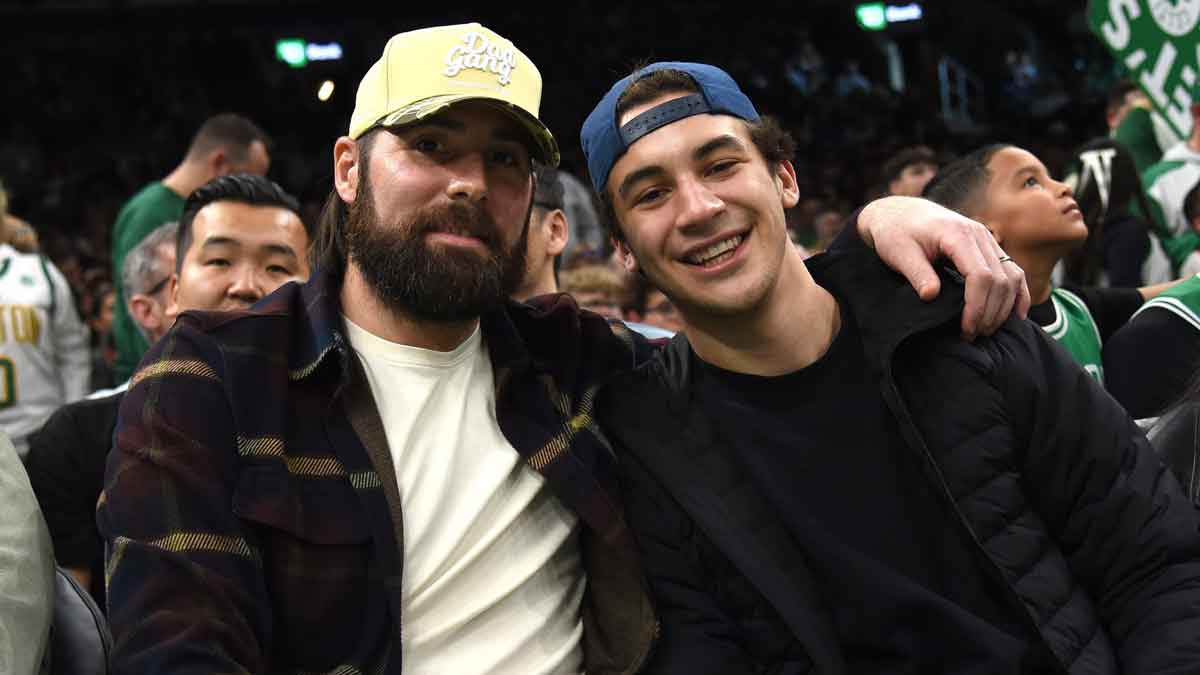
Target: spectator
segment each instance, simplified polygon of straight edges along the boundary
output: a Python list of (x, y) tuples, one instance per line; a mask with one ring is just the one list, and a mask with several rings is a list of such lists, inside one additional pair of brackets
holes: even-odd
[[(684, 330), (684, 325), (681, 317), (671, 301), (642, 274), (632, 274), (628, 280), (627, 300), (622, 309), (626, 321), (636, 324), (643, 324), (666, 331), (671, 334)], [(659, 337), (656, 335), (648, 335), (648, 337)]]
[(540, 165), (535, 171), (535, 191), (530, 221), (526, 257), (526, 270), (521, 285), (512, 296), (514, 300), (523, 301), (536, 296), (558, 292), (557, 277), (561, 253), (567, 244), (570, 228), (564, 209), (564, 190), (556, 168)]
[(938, 160), (932, 149), (923, 145), (905, 147), (884, 162), (881, 172), (887, 195), (920, 196), (925, 187), (938, 171)]
[(1053, 287), (1052, 271), (1063, 257), (1084, 242), (1089, 233), (1069, 185), (1052, 179), (1041, 161), (1024, 149), (997, 143), (979, 149), (945, 167), (926, 190), (926, 197), (988, 225), (997, 242), (1026, 273), (1033, 303), (1029, 316), (1066, 349), (1097, 382), (1104, 383), (1102, 350), (1104, 341), (1116, 332), (1146, 300), (1165, 290), (1171, 283), (1139, 288)]
[(1185, 219), (1183, 206), (1186, 195), (1200, 179), (1200, 117), (1200, 100), (1193, 96), (1194, 104), (1190, 107), (1193, 123), (1191, 134), (1188, 139), (1168, 149), (1163, 155), (1162, 160), (1146, 170), (1143, 177), (1156, 235), (1172, 264), (1171, 273), (1146, 280), (1147, 283), (1159, 283), (1177, 277), (1177, 271), (1200, 245), (1200, 234), (1193, 231)]
[[(599, 399), (597, 414), (619, 456), (625, 507), (661, 617), (662, 635), (647, 668), (652, 672), (1033, 672), (1072, 671), (1163, 673), (1191, 669), (1200, 659), (1200, 518), (1121, 408), (1036, 326), (1011, 319), (993, 336), (966, 343), (953, 333), (958, 302), (924, 304), (886, 268), (846, 250), (802, 261), (786, 240), (783, 211), (799, 198), (788, 135), (758, 112), (727, 73), (703, 64), (661, 62), (616, 82), (586, 120), (582, 137), (595, 187), (614, 213), (614, 235), (625, 252), (679, 307), (689, 328), (646, 364), (615, 380)], [(996, 274), (1020, 276), (991, 240), (975, 250)], [(894, 197), (864, 207), (860, 219), (877, 210), (925, 200)], [(1069, 221), (1058, 190), (1049, 198), (1060, 221)]]
[[(69, 284), (56, 267), (40, 254), (20, 252), (7, 243), (0, 243), (0, 344), (4, 344), (0, 367), (0, 429), (8, 434), (21, 457), (27, 452), (27, 435), (44, 422), (47, 416), (62, 404), (82, 397), (87, 391), (90, 368), (88, 333), (77, 312)], [(6, 223), (12, 218), (0, 212)]]
[(580, 266), (569, 270), (564, 270), (561, 275), (561, 290), (573, 297), (580, 307), (611, 319), (622, 319), (621, 303), (624, 287), (621, 276), (607, 265), (592, 264)]
[(1130, 288), (1144, 285), (1143, 279), (1169, 275), (1170, 261), (1150, 233), (1151, 227), (1142, 214), (1150, 211), (1133, 159), (1122, 144), (1107, 138), (1100, 138), (1086, 144), (1076, 151), (1073, 166), (1064, 181), (1071, 186), (1088, 229), (1088, 237), (1084, 245), (1067, 256), (1064, 261), (1066, 282), (1079, 286), (1108, 286)]
[[(148, 235), (126, 255), (122, 282), (129, 291), (128, 311), (149, 343), (154, 344), (168, 331), (178, 312), (196, 310), (217, 310), (232, 304), (245, 307), (289, 281), (308, 278), (307, 253), (310, 236), (299, 219), (296, 200), (267, 179), (255, 175), (233, 175), (215, 179), (193, 192), (186, 202), (180, 225), (170, 221)], [(113, 390), (96, 392), (86, 399), (60, 408), (30, 440), (28, 473), (50, 529), (57, 560), (104, 607), (103, 547), (94, 516), (119, 409), (128, 381)]]
[[(1183, 397), (1200, 364), (1200, 277), (1193, 276), (1166, 290), (1143, 305), (1126, 324), (1111, 337), (1104, 347), (1104, 360), (1107, 386), (1111, 394), (1136, 418), (1149, 418), (1162, 414), (1164, 410)], [(1195, 478), (1183, 482), (1195, 484)]]
[(50, 644), (50, 629), (53, 616), (55, 562), (49, 534), (21, 461), (6, 434), (0, 430), (0, 493), (5, 507), (0, 511), (0, 597), (0, 615), (3, 619), (0, 635), (0, 664), (4, 665), (3, 672), (18, 675), (32, 675), (43, 672), (44, 658)]
[[(112, 231), (112, 264), (115, 271), (123, 270), (125, 255), (147, 235), (164, 223), (179, 219), (186, 199), (195, 189), (216, 177), (239, 172), (266, 175), (270, 162), (268, 151), (270, 140), (253, 122), (238, 115), (226, 113), (209, 118), (195, 134), (184, 158), (167, 177), (144, 187), (124, 205)], [(113, 331), (118, 353), (115, 376), (119, 380), (127, 379), (148, 347), (126, 310), (126, 293), (118, 283)]]

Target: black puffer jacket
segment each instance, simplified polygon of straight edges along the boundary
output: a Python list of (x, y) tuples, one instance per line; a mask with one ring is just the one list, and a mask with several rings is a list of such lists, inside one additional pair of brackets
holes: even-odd
[(1200, 400), (1191, 400), (1176, 405), (1157, 419), (1147, 432), (1147, 437), (1158, 452), (1163, 461), (1171, 468), (1187, 495), (1197, 507), (1200, 507)]
[[(871, 255), (849, 252), (819, 256), (808, 263), (817, 282), (836, 293), (860, 327), (866, 355), (914, 459), (953, 506), (964, 527), (1008, 592), (1011, 606), (1025, 613), (1031, 636), (1039, 636), (1063, 673), (1200, 673), (1200, 518), (1125, 412), (1032, 322), (1011, 320), (994, 336), (967, 344), (957, 336), (963, 289), (956, 279), (944, 275), (942, 296), (927, 305)], [(624, 466), (626, 511), (637, 537), (659, 606), (663, 633), (651, 672), (840, 672), (844, 669), (835, 636), (803, 557), (751, 484), (715, 445), (714, 422), (690, 402), (689, 344), (679, 335), (661, 355), (609, 389), (599, 408)]]

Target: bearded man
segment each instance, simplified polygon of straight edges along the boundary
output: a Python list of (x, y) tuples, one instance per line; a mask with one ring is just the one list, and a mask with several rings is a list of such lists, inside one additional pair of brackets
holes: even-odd
[[(617, 498), (615, 456), (592, 420), (591, 405), (604, 378), (633, 365), (629, 339), (616, 338), (603, 318), (580, 310), (568, 296), (550, 296), (536, 308), (507, 301), (523, 274), (533, 191), (532, 161), (557, 164), (558, 146), (537, 117), (541, 88), (539, 71), (509, 41), (476, 23), (411, 31), (393, 37), (360, 84), (348, 134), (334, 144), (334, 184), (314, 250), (316, 269), (306, 285), (288, 284), (247, 310), (185, 313), (142, 363), (122, 404), (97, 518), (105, 544), (114, 673), (338, 672), (404, 673), (633, 673), (646, 662), (659, 632)], [(923, 251), (967, 251), (985, 231), (977, 226), (946, 245), (900, 238), (919, 281), (934, 276)], [(973, 327), (1018, 295), (1015, 287), (989, 293), (986, 275), (966, 325)], [(860, 217), (860, 226), (886, 248), (885, 240)]]

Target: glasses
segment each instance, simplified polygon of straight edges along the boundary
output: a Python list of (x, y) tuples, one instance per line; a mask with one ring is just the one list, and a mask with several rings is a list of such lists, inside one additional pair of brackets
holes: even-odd
[(147, 290), (144, 294), (150, 296), (156, 295), (164, 289), (171, 276), (170, 273), (163, 278)]

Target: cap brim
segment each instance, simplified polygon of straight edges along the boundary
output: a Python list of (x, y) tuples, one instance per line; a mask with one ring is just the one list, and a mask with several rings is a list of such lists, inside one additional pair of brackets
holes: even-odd
[(398, 127), (411, 124), (441, 112), (453, 105), (469, 101), (476, 101), (485, 103), (510, 116), (522, 126), (530, 135), (536, 159), (551, 166), (557, 167), (560, 160), (560, 153), (556, 142), (550, 131), (540, 120), (523, 109), (509, 102), (489, 97), (466, 95), (442, 95), (421, 100), (385, 116), (372, 126)]

